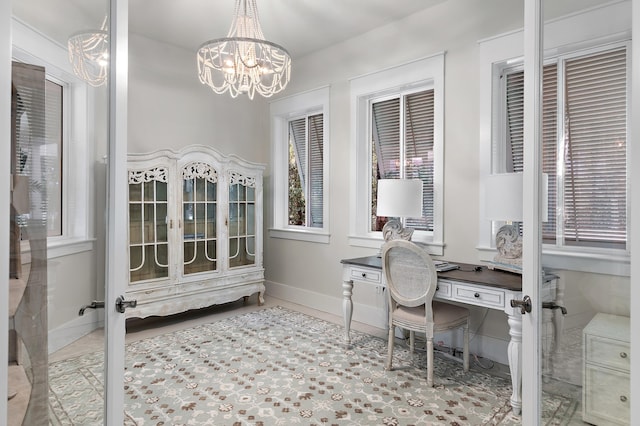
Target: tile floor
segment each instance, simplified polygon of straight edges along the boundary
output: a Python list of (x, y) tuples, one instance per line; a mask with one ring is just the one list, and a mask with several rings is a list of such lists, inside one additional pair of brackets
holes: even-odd
[[(264, 306), (258, 306), (254, 295), (246, 304), (241, 300), (226, 304), (166, 317), (152, 317), (145, 319), (131, 319), (127, 321), (126, 343), (199, 325), (243, 313), (274, 306), (281, 306), (335, 323), (342, 323), (342, 317), (313, 309), (290, 302), (272, 297), (266, 297)], [(573, 330), (566, 336), (572, 351), (559, 351), (559, 356), (564, 357), (556, 363), (563, 374), (568, 374), (566, 367), (571, 366), (571, 377), (561, 377), (559, 381), (555, 379), (545, 380), (544, 387), (559, 392), (573, 395), (579, 400), (580, 387), (571, 385), (565, 387), (565, 379), (570, 379), (570, 382), (579, 382), (578, 374), (581, 366), (581, 360), (580, 355), (576, 355), (574, 344), (579, 334)], [(53, 362), (100, 350), (104, 348), (103, 331), (98, 330), (50, 355), (49, 360)], [(509, 371), (508, 366), (484, 360), (480, 363), (471, 360), (471, 368), (478, 369), (497, 375), (506, 376)], [(387, 331), (382, 329), (354, 321), (351, 325), (353, 329), (386, 339)], [(583, 425), (578, 412), (570, 425)]]

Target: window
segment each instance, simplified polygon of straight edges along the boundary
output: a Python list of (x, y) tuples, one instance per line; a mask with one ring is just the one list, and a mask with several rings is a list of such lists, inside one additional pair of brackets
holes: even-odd
[[(13, 56), (15, 62), (36, 65), (45, 69), (44, 103), (45, 117), (43, 132), (44, 142), (39, 145), (38, 156), (43, 164), (46, 175), (42, 180), (46, 182), (47, 198), (43, 203), (46, 207), (48, 257), (52, 258), (92, 249), (90, 224), (91, 220), (90, 202), (93, 198), (93, 175), (96, 162), (92, 155), (95, 149), (90, 142), (89, 129), (93, 128), (96, 112), (93, 107), (93, 89), (88, 88), (87, 84), (73, 74), (66, 50), (35, 32), (18, 21), (13, 20)], [(24, 244), (23, 250), (28, 252), (28, 244)]]
[[(30, 198), (37, 204), (37, 213), (45, 224), (48, 238), (62, 235), (61, 213), (62, 199), (61, 179), (62, 119), (62, 106), (63, 86), (51, 80), (51, 76), (46, 76), (44, 68), (16, 62), (12, 63), (12, 86), (14, 90), (12, 102), (16, 104), (16, 150), (14, 158), (16, 179), (21, 176), (32, 180), (34, 188), (46, 187), (45, 198), (41, 200), (33, 193)], [(28, 239), (27, 233), (21, 233), (21, 240)], [(30, 165), (38, 165), (38, 170), (30, 170)], [(26, 215), (22, 220), (27, 220)]]
[(273, 217), (273, 227), (269, 230), (270, 236), (315, 242), (328, 243), (329, 237), (327, 184), (328, 180), (328, 126), (329, 88), (321, 88), (273, 102), (270, 106), (272, 126), (274, 212)]
[(372, 152), (371, 159), (372, 181), (371, 185), (372, 215), (371, 231), (381, 231), (384, 225), (383, 218), (376, 216), (377, 179), (420, 179), (423, 184), (423, 197), (422, 218), (405, 218), (405, 225), (419, 231), (433, 231), (433, 170), (434, 89), (430, 89), (413, 93), (403, 94), (391, 99), (372, 102), (371, 115)]
[(289, 156), (288, 213), (289, 225), (317, 228), (323, 228), (324, 185), (323, 180), (323, 114), (319, 113), (289, 120)]
[(428, 245), (431, 254), (441, 255), (443, 251), (442, 228), (443, 197), (442, 188), (443, 164), (442, 152), (444, 55), (440, 54), (352, 80), (351, 84), (352, 100), (352, 115), (356, 133), (353, 142), (356, 161), (355, 177), (352, 181), (351, 230), (350, 244), (376, 248), (380, 246), (385, 218), (377, 217), (376, 212), (377, 179), (401, 178), (419, 179), (423, 182), (422, 217), (405, 219), (405, 225), (414, 229), (413, 240)]
[[(548, 268), (629, 276), (630, 255), (627, 243), (630, 201), (628, 195), (631, 171), (628, 167), (629, 80), (630, 72), (629, 50), (631, 41), (630, 3), (622, 2), (586, 10), (545, 23), (545, 57), (542, 78), (542, 166), (549, 179), (548, 222), (542, 224), (543, 243), (542, 262)], [(498, 224), (485, 219), (484, 181), (487, 174), (522, 170), (523, 152), (523, 73), (522, 63), (524, 31), (516, 31), (479, 42), (480, 118), (479, 141), (480, 162), (479, 205), (479, 240), (477, 245), (480, 259), (491, 260), (495, 254), (494, 241)]]
[[(627, 230), (627, 181), (626, 158), (627, 123), (627, 49), (625, 45), (593, 52), (557, 57), (543, 67), (543, 170), (549, 177), (549, 221), (543, 224), (543, 243), (558, 246), (600, 247), (626, 250)], [(507, 144), (507, 172), (522, 172), (523, 154), (523, 114), (524, 74), (521, 69), (506, 69), (503, 76), (506, 111), (504, 140)]]

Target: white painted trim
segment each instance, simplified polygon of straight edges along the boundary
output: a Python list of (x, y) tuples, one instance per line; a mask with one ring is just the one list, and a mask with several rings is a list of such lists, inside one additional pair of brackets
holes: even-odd
[(54, 329), (49, 330), (48, 335), (48, 353), (51, 354), (85, 336), (96, 330), (104, 327), (104, 315), (102, 311), (86, 310), (83, 316), (79, 316), (68, 322)]
[(321, 232), (315, 232), (310, 229), (312, 228), (298, 229), (272, 229), (274, 228), (268, 230), (270, 238), (277, 238), (312, 242), (317, 243), (328, 244), (330, 241), (330, 234)]

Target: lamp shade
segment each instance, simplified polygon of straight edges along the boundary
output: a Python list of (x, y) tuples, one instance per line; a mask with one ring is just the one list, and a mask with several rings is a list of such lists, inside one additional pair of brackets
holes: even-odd
[[(485, 215), (488, 220), (519, 222), (523, 222), (523, 174), (521, 173), (512, 173), (494, 174), (487, 176), (485, 188)], [(548, 218), (548, 174), (542, 173), (542, 188), (541, 207), (542, 221), (546, 222)]]
[(522, 177), (522, 173), (505, 173), (501, 174), (494, 174), (487, 176), (485, 188), (486, 193), (485, 202), (485, 212), (486, 218), (490, 220), (520, 222), (523, 220), (522, 215), (522, 206), (523, 202), (522, 193), (523, 184)]
[(417, 218), (422, 216), (422, 204), (423, 198), (422, 185), (422, 181), (417, 179), (381, 179), (377, 181), (377, 216), (392, 217), (400, 217)]

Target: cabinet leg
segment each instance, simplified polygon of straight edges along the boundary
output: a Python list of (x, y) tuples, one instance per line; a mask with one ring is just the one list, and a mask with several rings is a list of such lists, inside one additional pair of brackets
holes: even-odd
[(265, 301), (264, 300), (264, 291), (263, 293), (262, 291), (258, 293), (258, 306), (260, 306), (264, 305)]

